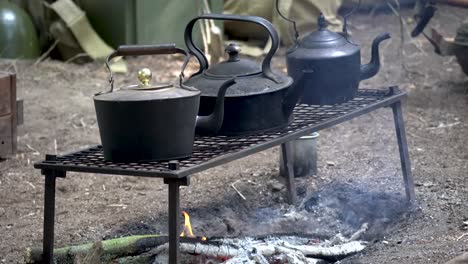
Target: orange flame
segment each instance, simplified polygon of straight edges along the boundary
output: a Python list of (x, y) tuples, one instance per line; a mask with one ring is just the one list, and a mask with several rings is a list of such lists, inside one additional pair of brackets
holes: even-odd
[[(184, 216), (184, 230), (180, 235), (180, 237), (184, 237), (188, 236), (189, 237), (194, 238), (195, 236), (192, 231), (191, 223), (190, 222), (190, 218), (189, 214), (185, 211), (182, 211), (182, 212)], [(202, 237), (201, 239), (202, 241), (206, 241), (207, 239), (206, 237)]]
[(182, 212), (184, 216), (184, 231), (179, 235), (182, 237), (188, 236), (189, 237), (195, 237), (192, 231), (190, 220), (190, 218), (187, 212), (186, 211), (182, 211)]

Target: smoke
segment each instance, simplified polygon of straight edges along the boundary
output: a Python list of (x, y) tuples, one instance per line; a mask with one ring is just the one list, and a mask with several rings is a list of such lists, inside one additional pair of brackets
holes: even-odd
[(321, 221), (338, 221), (339, 231), (345, 234), (350, 234), (360, 228), (364, 223), (368, 223), (369, 229), (364, 236), (368, 240), (378, 239), (404, 220), (412, 209), (406, 201), (404, 197), (397, 193), (387, 193), (370, 191), (353, 185), (341, 183), (337, 184), (331, 183), (308, 199), (304, 204), (304, 209), (315, 217), (323, 220)]
[(276, 233), (285, 234), (291, 234), (314, 235), (319, 238), (331, 237), (339, 233), (348, 236), (357, 231), (365, 223), (369, 224), (369, 229), (361, 238), (370, 241), (379, 239), (405, 221), (412, 209), (400, 193), (388, 193), (368, 191), (366, 188), (358, 187), (354, 184), (336, 183), (330, 183), (317, 192), (306, 198), (302, 203), (302, 207), (297, 208), (293, 207), (287, 210), (268, 208), (259, 209), (251, 215), (247, 226), (244, 222), (242, 229), (245, 233), (251, 235), (264, 235)]
[[(235, 237), (275, 235), (297, 235), (315, 238), (320, 240), (332, 238), (339, 233), (347, 237), (356, 232), (366, 222), (369, 228), (359, 239), (370, 241), (378, 240), (393, 230), (406, 224), (409, 213), (413, 212), (413, 208), (407, 204), (404, 195), (387, 191), (369, 191), (368, 187), (360, 186), (355, 181), (352, 184), (333, 182), (321, 187), (320, 190), (307, 196), (300, 202), (300, 206), (271, 206), (260, 208), (250, 207), (240, 203), (211, 203), (205, 207), (191, 208), (190, 213), (193, 229), (196, 236), (219, 237)], [(157, 223), (151, 221), (147, 224), (133, 223), (126, 226), (119, 233), (145, 234), (150, 233), (167, 233), (167, 216), (159, 216)], [(234, 197), (225, 196), (221, 201), (235, 201)]]

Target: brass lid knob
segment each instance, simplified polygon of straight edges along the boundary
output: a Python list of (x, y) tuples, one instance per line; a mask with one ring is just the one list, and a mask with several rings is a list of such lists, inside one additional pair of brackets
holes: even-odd
[(152, 78), (152, 73), (150, 69), (147, 68), (143, 68), (139, 70), (137, 74), (138, 74), (138, 78), (141, 83), (140, 86), (146, 87), (149, 86)]

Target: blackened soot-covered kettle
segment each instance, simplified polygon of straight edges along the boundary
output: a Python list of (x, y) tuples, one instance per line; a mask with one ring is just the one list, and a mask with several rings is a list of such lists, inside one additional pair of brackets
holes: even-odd
[[(178, 48), (173, 44), (157, 45), (121, 46), (107, 58), (106, 64), (111, 74), (110, 81), (111, 87), (110, 91), (102, 92), (94, 96), (94, 100), (98, 123), (105, 159), (116, 162), (130, 162), (177, 159), (191, 156), (193, 148), (195, 130), (216, 133), (222, 125), (224, 113), (224, 96), (228, 87), (236, 83), (233, 78), (227, 80), (221, 84), (217, 94), (217, 100), (211, 115), (202, 117), (197, 116), (199, 108), (200, 91), (183, 83), (183, 71), (189, 60), (188, 54), (185, 50)], [(147, 69), (140, 70), (138, 75), (141, 84), (113, 90), (113, 76), (109, 66), (109, 61), (117, 56), (156, 55), (154, 54), (182, 54), (186, 56), (178, 82), (171, 83), (151, 84), (151, 72)]]
[[(216, 94), (221, 83), (236, 76), (236, 84), (229, 88), (226, 94), (225, 103), (225, 112), (224, 121), (221, 128), (217, 134), (231, 136), (252, 134), (285, 128), (293, 119), (293, 110), (302, 93), (301, 87), (295, 86), (292, 78), (283, 73), (271, 70), (271, 61), (279, 46), (279, 40), (278, 33), (270, 22), (260, 17), (220, 14), (204, 14), (193, 19), (187, 24), (185, 32), (185, 41), (189, 51), (197, 58), (201, 66), (199, 71), (186, 80), (185, 84), (201, 90), (200, 109), (199, 114), (202, 116), (210, 114), (216, 101)], [(235, 44), (228, 45), (225, 50), (228, 56), (226, 60), (217, 64), (209, 65), (207, 58), (195, 44), (192, 38), (192, 33), (195, 23), (201, 19), (208, 19), (225, 20), (245, 22), (261, 26), (269, 34), (271, 41), (271, 47), (261, 63), (240, 56), (240, 47)], [(313, 75), (313, 72), (305, 72), (300, 75)]]
[(359, 5), (345, 17), (343, 32), (333, 32), (327, 29), (327, 22), (322, 14), (318, 17), (318, 30), (311, 33), (300, 39), (294, 21), (282, 15), (279, 10), (279, 5), (277, 0), (276, 5), (278, 13), (285, 19), (293, 23), (296, 39), (294, 45), (288, 50), (286, 58), (288, 73), (295, 81), (302, 71), (307, 70), (315, 71), (315, 75), (310, 75), (309, 78), (304, 78), (296, 85), (305, 86), (303, 94), (301, 99), (301, 103), (316, 105), (323, 105), (341, 103), (345, 102), (353, 98), (357, 93), (360, 80), (371, 78), (378, 73), (380, 67), (379, 50), (379, 44), (384, 40), (390, 38), (389, 33), (382, 33), (373, 40), (372, 47), (372, 55), (370, 63), (361, 66), (360, 46), (353, 41), (349, 35), (346, 28), (346, 18), (357, 9)]

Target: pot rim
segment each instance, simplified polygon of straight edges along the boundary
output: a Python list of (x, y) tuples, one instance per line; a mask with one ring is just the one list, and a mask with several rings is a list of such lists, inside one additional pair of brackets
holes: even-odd
[(313, 132), (312, 134), (300, 137), (299, 140), (315, 139), (319, 137), (320, 134), (317, 132)]
[[(294, 82), (293, 78), (289, 76), (285, 76), (284, 80), (286, 80), (282, 83), (282, 87), (281, 87), (274, 89), (264, 91), (247, 93), (241, 94), (230, 94), (226, 93), (225, 98), (239, 98), (253, 96), (259, 96), (275, 93), (293, 87), (294, 83)], [(203, 97), (207, 97), (216, 98), (218, 94), (205, 94), (202, 89), (198, 89), (201, 91), (201, 96)], [(239, 79), (245, 78), (249, 78), (247, 77), (239, 77)]]

